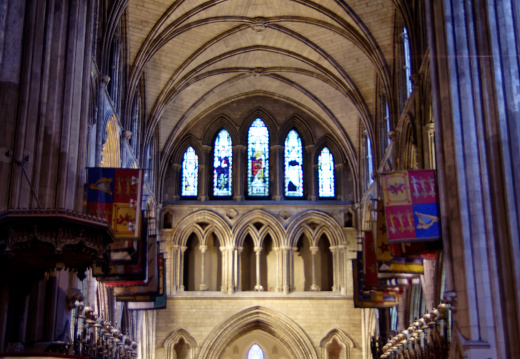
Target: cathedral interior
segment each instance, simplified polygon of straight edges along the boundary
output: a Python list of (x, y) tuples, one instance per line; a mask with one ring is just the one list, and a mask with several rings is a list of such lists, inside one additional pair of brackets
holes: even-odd
[[(114, 359), (219, 359), (520, 358), (520, 15), (520, 2), (510, 0), (21, 0), (0, 0), (0, 241), (0, 358), (71, 357)], [(392, 174), (420, 173), (434, 174), (419, 184), (436, 198), (437, 215), (421, 215), (416, 224), (396, 213), (384, 222), (383, 206), (389, 193), (384, 181)], [(439, 236), (391, 243), (395, 269), (391, 274), (378, 267), (377, 287), (369, 287), (371, 251), (385, 251), (388, 222), (405, 229), (406, 219), (413, 228), (438, 228)], [(408, 189), (418, 195), (418, 181)]]

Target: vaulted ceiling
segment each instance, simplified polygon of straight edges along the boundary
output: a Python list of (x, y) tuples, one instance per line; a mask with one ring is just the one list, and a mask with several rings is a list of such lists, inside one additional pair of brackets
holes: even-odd
[(144, 81), (147, 123), (146, 142), (158, 130), (160, 151), (168, 151), (175, 139), (190, 122), (199, 118), (223, 104), (249, 96), (263, 95), (288, 102), (303, 109), (326, 125), (349, 150), (354, 164), (359, 145), (360, 122), (373, 137), (378, 80), (390, 94), (390, 69), (393, 59), (395, 5), (392, 0), (216, 0), (212, 1), (194, 0), (130, 0), (126, 8), (126, 35), (129, 41), (127, 52), (130, 69), (128, 98), (132, 98), (140, 81)]

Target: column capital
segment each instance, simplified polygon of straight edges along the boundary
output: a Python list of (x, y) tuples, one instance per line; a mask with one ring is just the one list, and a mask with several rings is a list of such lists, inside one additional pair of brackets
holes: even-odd
[(319, 249), (319, 247), (315, 246), (313, 246), (309, 248), (311, 252), (312, 255), (313, 253), (313, 255), (317, 253)]
[(262, 250), (264, 248), (260, 247), (254, 247), (254, 249), (255, 253), (259, 254)]
[(201, 253), (205, 253), (208, 247), (206, 246), (208, 245), (199, 245), (199, 251), (200, 249)]

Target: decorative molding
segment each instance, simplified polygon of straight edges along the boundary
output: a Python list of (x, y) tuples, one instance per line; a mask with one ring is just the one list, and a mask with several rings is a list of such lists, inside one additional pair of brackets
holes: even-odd
[(114, 241), (114, 234), (107, 222), (99, 218), (70, 210), (62, 209), (17, 209), (0, 212), (0, 254), (13, 268), (38, 269), (44, 271), (50, 270), (56, 267), (67, 268), (77, 271), (80, 279), (85, 278), (85, 270), (90, 267), (104, 255), (108, 245)]

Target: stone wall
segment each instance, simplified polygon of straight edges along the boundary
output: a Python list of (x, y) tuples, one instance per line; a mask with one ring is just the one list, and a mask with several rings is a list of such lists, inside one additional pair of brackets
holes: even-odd
[[(276, 355), (272, 355), (273, 346), (268, 348), (271, 352), (268, 358), (279, 358), (285, 355), (290, 358), (299, 359), (298, 354), (310, 350), (313, 354), (308, 358), (324, 358), (322, 345), (330, 344), (330, 336), (334, 334), (349, 359), (362, 358), (362, 335), (363, 321), (362, 310), (354, 308), (353, 300), (345, 297), (328, 293), (293, 293), (286, 296), (274, 293), (236, 293), (231, 296), (218, 293), (200, 292), (195, 294), (177, 296), (168, 298), (167, 308), (157, 314), (156, 331), (156, 358), (176, 358), (172, 354), (175, 344), (183, 337), (185, 342), (193, 342), (192, 353), (193, 357), (216, 358), (223, 357), (224, 353), (230, 358), (243, 358), (249, 347), (249, 341), (240, 341), (239, 338), (252, 331), (257, 333), (260, 343), (277, 343)], [(261, 337), (266, 335), (270, 340)], [(176, 335), (181, 331), (183, 335)], [(290, 342), (289, 347), (284, 346)]]

